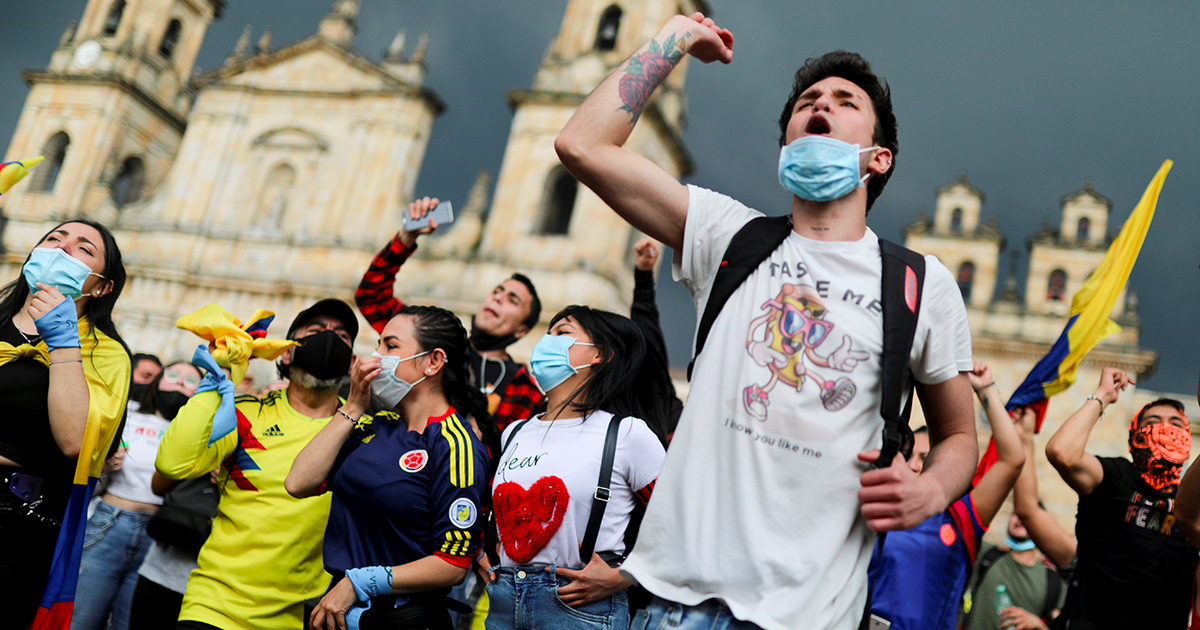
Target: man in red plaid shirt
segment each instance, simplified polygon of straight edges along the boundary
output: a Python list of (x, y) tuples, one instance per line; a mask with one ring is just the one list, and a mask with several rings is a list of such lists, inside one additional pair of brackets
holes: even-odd
[[(534, 380), (526, 365), (515, 363), (505, 349), (527, 334), (540, 318), (541, 305), (533, 283), (524, 274), (514, 273), (511, 277), (498, 284), (479, 306), (473, 317), (470, 334), (472, 371), (480, 388), (487, 395), (496, 437), (512, 421), (530, 418), (544, 408), (544, 396)], [(415, 231), (399, 231), (385, 248), (376, 255), (356, 290), (355, 299), (360, 311), (378, 333), (404, 304), (392, 292), (399, 267), (416, 251), (418, 236), (431, 233), (438, 227), (433, 219), (429, 226)], [(409, 204), (409, 212), (415, 217), (423, 216), (436, 207), (439, 200), (426, 197)], [(491, 434), (490, 427), (481, 427), (485, 435)]]

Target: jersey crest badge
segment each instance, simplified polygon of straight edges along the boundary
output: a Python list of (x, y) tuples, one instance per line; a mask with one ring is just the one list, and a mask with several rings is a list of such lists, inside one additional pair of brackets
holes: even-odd
[(423, 469), (427, 464), (429, 457), (427, 451), (423, 449), (418, 449), (407, 452), (399, 458), (399, 465), (402, 470), (408, 473), (416, 473)]
[(476, 505), (469, 499), (464, 497), (460, 497), (453, 502), (449, 509), (449, 518), (452, 524), (461, 529), (468, 529), (475, 523), (478, 513)]

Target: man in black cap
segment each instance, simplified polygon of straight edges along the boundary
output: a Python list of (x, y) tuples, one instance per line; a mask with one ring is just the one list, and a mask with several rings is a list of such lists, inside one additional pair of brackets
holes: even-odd
[(284, 491), (284, 481), (296, 456), (327, 422), (355, 422), (339, 410), (338, 390), (348, 377), (353, 357), (351, 345), (359, 326), (351, 307), (337, 299), (323, 299), (300, 313), (293, 321), (286, 337), (300, 343), (280, 356), (280, 372), (290, 380), (287, 388), (258, 398), (246, 395), (236, 397), (236, 429), (220, 435), (213, 425), (222, 398), (216, 390), (197, 394), (182, 408), (162, 439), (156, 466), (161, 474), (174, 479), (197, 477), (218, 468), (222, 497), (212, 532), (199, 554), (199, 568), (191, 573), (181, 610), (179, 628), (302, 628), (304, 600), (321, 596), (329, 585), (322, 563), (322, 541), (330, 504), (329, 493), (297, 500)]

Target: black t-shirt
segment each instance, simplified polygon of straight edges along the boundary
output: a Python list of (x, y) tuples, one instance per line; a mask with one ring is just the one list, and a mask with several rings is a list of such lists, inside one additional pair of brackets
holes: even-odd
[(1159, 494), (1145, 484), (1130, 461), (1123, 458), (1098, 458), (1103, 468), (1103, 480), (1090, 495), (1080, 498), (1076, 526), (1078, 545), (1078, 587), (1068, 611), (1071, 627), (1183, 629), (1188, 627), (1194, 573), (1197, 565), (1197, 551), (1184, 537), (1171, 512), (1174, 496)]
[[(65, 504), (71, 488), (76, 460), (65, 457), (53, 437), (49, 423), (47, 394), (49, 386), (49, 368), (31, 358), (21, 358), (0, 366), (0, 455), (21, 464), (23, 471), (42, 478), (45, 506), (52, 514)], [(0, 324), (0, 341), (17, 346), (30, 342), (18, 330), (9, 317)], [(35, 343), (41, 339), (30, 336)]]

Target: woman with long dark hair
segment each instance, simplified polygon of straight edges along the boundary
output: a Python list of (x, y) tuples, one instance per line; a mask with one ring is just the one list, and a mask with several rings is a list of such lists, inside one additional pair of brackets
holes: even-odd
[[(629, 624), (628, 585), (616, 568), (630, 549), (626, 537), (634, 512), (648, 500), (666, 452), (652, 427), (662, 427), (670, 407), (661, 372), (645, 360), (646, 344), (640, 331), (627, 317), (583, 306), (569, 306), (552, 318), (550, 329), (534, 349), (530, 366), (540, 385), (547, 391), (547, 412), (525, 422), (515, 423), (505, 431), (492, 497), (501, 545), (499, 566), (492, 570), (486, 626), (490, 630), (539, 630), (627, 628)], [(602, 488), (601, 474), (610, 426), (617, 431), (606, 493)], [(601, 517), (591, 540), (587, 535), (595, 503)], [(580, 548), (590, 542), (592, 553)]]
[(9, 420), (0, 430), (0, 606), (12, 627), (25, 627), (34, 616), (48, 577), (58, 533), (70, 495), (77, 463), (86, 440), (89, 460), (78, 464), (92, 476), (98, 473), (123, 415), (130, 384), (130, 355), (114, 326), (111, 313), (126, 281), (121, 255), (113, 236), (102, 224), (78, 218), (56, 226), (40, 239), (22, 267), (22, 275), (0, 289), (0, 401)]
[[(487, 421), (487, 401), (471, 383), (468, 364), (469, 345), (466, 330), (456, 315), (442, 308), (406, 305), (385, 327), (375, 354), (358, 358), (351, 370), (351, 391), (345, 403), (295, 460), (284, 487), (297, 498), (325, 488), (333, 493), (324, 546), (324, 566), (333, 577), (332, 587), (310, 616), (312, 628), (342, 628), (348, 617), (364, 630), (379, 628), (450, 630), (446, 597), (451, 587), (464, 579), (481, 539), (480, 506), (486, 491), (488, 453), (464, 417)], [(373, 393), (386, 410), (369, 417), (364, 415)]]
[[(104, 629), (125, 630), (130, 627), (134, 591), (138, 581), (138, 572), (152, 542), (146, 531), (149, 520), (163, 503), (163, 498), (152, 491), (152, 483), (158, 446), (163, 434), (180, 409), (195, 392), (202, 379), (200, 371), (189, 362), (177, 362), (166, 367), (143, 391), (137, 411), (130, 410), (122, 433), (120, 465), (108, 476), (108, 484), (87, 524), (79, 579), (71, 626), (72, 630)], [(111, 613), (112, 625), (107, 625)]]

